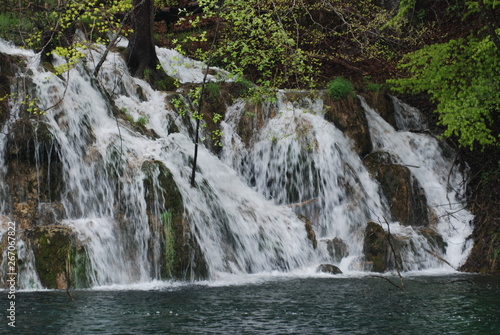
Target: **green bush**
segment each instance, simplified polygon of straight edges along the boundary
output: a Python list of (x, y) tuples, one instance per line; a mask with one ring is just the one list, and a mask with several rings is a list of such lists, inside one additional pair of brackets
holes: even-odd
[(15, 44), (20, 42), (19, 38), (20, 34), (24, 34), (32, 29), (32, 24), (29, 20), (25, 19), (21, 19), (11, 14), (5, 13), (0, 13), (0, 36), (7, 40), (13, 41)]
[(148, 122), (149, 121), (147, 117), (143, 116), (141, 116), (137, 119), (136, 124), (138, 124), (140, 126), (145, 126)]
[(339, 100), (349, 95), (353, 96), (354, 94), (354, 86), (351, 82), (347, 80), (342, 77), (337, 77), (329, 83), (328, 88), (327, 86), (327, 91), (331, 98), (335, 100)]

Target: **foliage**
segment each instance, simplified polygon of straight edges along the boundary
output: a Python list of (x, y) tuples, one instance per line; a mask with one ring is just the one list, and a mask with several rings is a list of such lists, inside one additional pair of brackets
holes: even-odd
[(342, 77), (337, 77), (329, 83), (328, 88), (327, 86), (327, 91), (330, 97), (335, 100), (339, 100), (344, 98), (348, 96), (349, 95), (353, 95), (354, 93), (354, 86), (351, 82), (346, 79)]
[(382, 90), (383, 86), (384, 85), (376, 83), (368, 82), (367, 85), (367, 90), (375, 93), (379, 93)]
[[(204, 18), (221, 23), (221, 30), (218, 40), (210, 54), (215, 64), (224, 68), (239, 77), (248, 76), (259, 85), (267, 87), (294, 86), (310, 87), (314, 86), (314, 70), (309, 57), (298, 45), (291, 32), (285, 29), (280, 9), (269, 4), (270, 3), (254, 0), (250, 1), (236, 0), (224, 1), (221, 8), (218, 0), (203, 0), (198, 2), (204, 10)], [(206, 31), (199, 34), (188, 36), (192, 43), (207, 41)], [(186, 18), (193, 27), (199, 26), (201, 21), (200, 16)], [(203, 59), (208, 59), (209, 54), (200, 48), (193, 54)], [(186, 51), (178, 40), (173, 40), (179, 51)], [(285, 1), (279, 0), (279, 5)]]
[[(79, 1), (80, 0), (48, 1), (43, 5), (38, 5), (33, 1), (21, 0), (16, 2), (11, 1), (14, 7), (11, 12), (26, 15), (21, 18), (26, 23), (27, 27), (36, 24), (39, 29), (31, 32), (29, 37), (23, 40), (27, 47), (40, 49), (47, 53), (54, 53), (67, 60), (67, 64), (56, 67), (57, 74), (64, 73), (86, 56), (84, 52), (93, 43), (105, 44), (109, 42), (109, 36), (118, 33), (125, 35), (131, 31), (123, 29), (122, 21), (123, 13), (128, 12), (132, 7), (130, 0), (113, 0), (104, 2), (99, 0)], [(74, 39), (74, 33), (77, 28), (85, 34), (85, 42)], [(27, 14), (23, 14), (23, 8), (33, 8)]]
[(438, 103), (437, 110), (440, 124), (446, 127), (444, 136), (457, 136), (460, 144), (471, 149), (477, 144), (483, 147), (494, 144), (498, 145), (498, 136), (492, 129), (494, 120), (498, 117), (500, 105), (500, 83), (498, 79), (500, 75), (500, 61), (498, 51), (489, 36), (481, 37), (472, 36), (465, 39), (450, 40), (446, 43), (429, 45), (406, 56), (400, 66), (412, 75), (408, 78), (389, 80), (390, 84), (394, 85), (393, 89), (399, 92), (408, 91), (415, 94), (425, 92), (431, 95), (432, 99)]
[(0, 13), (0, 36), (7, 39), (16, 41), (20, 33), (24, 32), (29, 31), (33, 28), (33, 24), (28, 20), (19, 17), (13, 13)]
[(400, 29), (402, 24), (406, 21), (406, 18), (409, 12), (414, 9), (417, 0), (400, 0), (399, 3), (399, 8), (397, 14), (388, 21), (382, 28), (383, 29), (389, 27)]
[(145, 126), (148, 122), (149, 121), (147, 117), (143, 116), (141, 116), (137, 119), (136, 123), (140, 126)]

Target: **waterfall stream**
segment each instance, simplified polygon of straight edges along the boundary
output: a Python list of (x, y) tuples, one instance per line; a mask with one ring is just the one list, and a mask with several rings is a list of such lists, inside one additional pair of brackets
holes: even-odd
[[(200, 145), (195, 189), (189, 183), (193, 155), (192, 121), (180, 118), (168, 102), (171, 97), (180, 93), (155, 91), (145, 82), (130, 76), (119, 54), (110, 52), (97, 80), (110, 96), (109, 100), (88, 74), (103, 52), (100, 46), (88, 53), (87, 60), (61, 76), (56, 76), (40, 67), (37, 55), (0, 41), (0, 52), (21, 57), (27, 68), (16, 76), (11, 89), (35, 99), (41, 110), (52, 107), (40, 118), (47, 126), (54, 143), (52, 147), (62, 168), (60, 200), (64, 214), (58, 216), (58, 224), (71, 228), (86, 251), (85, 271), (90, 286), (137, 283), (161, 279), (159, 261), (163, 256), (161, 214), (168, 210), (162, 201), (167, 192), (157, 180), (160, 171), (153, 169), (153, 191), (147, 190), (143, 181), (149, 177), (142, 167), (147, 162), (158, 162), (170, 172), (183, 199), (184, 217), (207, 265), (208, 277), (213, 280), (225, 275), (280, 271), (308, 271), (323, 263), (334, 263), (344, 272), (365, 270), (363, 250), (364, 230), (369, 220), (378, 222), (405, 242), (400, 251), (405, 270), (453, 269), (425, 250), (434, 249), (428, 239), (416, 228), (391, 219), (389, 205), (378, 182), (372, 177), (347, 136), (324, 118), (325, 106), (320, 98), (303, 98), (290, 102), (285, 91), (278, 92), (275, 103), (263, 102), (261, 107), (266, 117), (261, 127), (252, 134), (251, 145), (246, 144), (238, 132), (238, 124), (248, 109), (245, 101), (239, 100), (228, 106), (223, 123), (222, 151), (217, 155)], [(394, 129), (360, 98), (368, 122), (374, 150), (383, 150), (393, 156), (397, 164), (407, 166), (424, 191), (429, 209), (435, 218), (433, 226), (446, 245), (444, 253), (436, 252), (456, 268), (464, 262), (471, 247), (467, 239), (471, 232), (472, 215), (465, 209), (463, 176), (438, 140), (429, 134), (412, 132), (421, 122), (418, 112), (396, 100), (399, 130)], [(9, 128), (19, 117), (19, 102), (10, 102), (12, 112), (0, 135), (0, 217), (9, 218), (12, 213), (6, 152)], [(167, 72), (182, 82), (198, 82), (202, 79), (201, 65), (165, 49), (158, 49), (158, 55)], [(17, 245), (23, 265), (19, 265), (19, 285), (24, 288), (40, 287), (30, 243), (19, 236)], [(113, 116), (118, 109), (136, 121), (143, 117), (146, 133)], [(311, 222), (318, 244), (316, 249), (306, 234), (304, 216)], [(331, 244), (332, 240), (341, 241), (346, 249), (332, 256)], [(154, 205), (147, 204), (148, 192), (154, 193)], [(221, 71), (210, 80), (223, 80), (225, 73)], [(0, 274), (5, 277), (5, 256)], [(0, 226), (0, 234), (5, 237), (6, 227)], [(173, 125), (180, 131), (172, 132)]]

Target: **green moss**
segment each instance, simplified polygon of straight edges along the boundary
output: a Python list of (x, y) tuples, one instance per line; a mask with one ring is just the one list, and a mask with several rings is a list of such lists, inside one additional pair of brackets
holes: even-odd
[(219, 96), (220, 88), (218, 84), (214, 82), (209, 82), (207, 85), (207, 90), (209, 93), (211, 98), (215, 99)]
[(166, 210), (161, 215), (161, 219), (163, 228), (165, 248), (165, 255), (166, 271), (168, 276), (171, 277), (173, 272), (173, 268), (175, 257), (175, 235), (172, 222), (172, 210)]
[[(191, 279), (186, 277), (192, 275), (196, 278), (206, 278), (208, 274), (206, 263), (201, 253), (199, 246), (191, 233), (190, 228), (184, 217), (184, 208), (182, 196), (170, 172), (161, 162), (155, 161), (145, 161), (141, 169), (145, 173), (144, 184), (146, 192), (146, 200), (148, 213), (152, 230), (157, 229), (154, 224), (155, 220), (160, 219), (162, 224), (160, 237), (162, 237), (161, 245), (164, 255), (162, 258), (160, 274), (161, 278)], [(162, 208), (163, 212), (160, 214), (155, 214), (155, 208)]]
[(77, 248), (71, 248), (70, 253), (69, 251), (68, 257), (70, 261), (71, 267), (71, 287), (76, 288), (86, 288), (90, 287), (90, 285), (87, 274), (88, 262), (88, 257), (86, 253), (83, 249), (78, 250)]
[(34, 233), (34, 251), (36, 268), (40, 281), (45, 288), (63, 288), (67, 284), (74, 288), (88, 287), (88, 283), (86, 273), (86, 266), (87, 260), (84, 250), (76, 245), (72, 230), (68, 227), (64, 226), (48, 226), (37, 228)]
[(152, 85), (156, 90), (165, 91), (171, 91), (175, 89), (177, 85), (176, 80), (171, 77), (167, 76), (160, 79), (157, 79), (154, 83), (153, 81)]
[(367, 85), (367, 90), (378, 94), (382, 89), (384, 85), (380, 84), (369, 82)]

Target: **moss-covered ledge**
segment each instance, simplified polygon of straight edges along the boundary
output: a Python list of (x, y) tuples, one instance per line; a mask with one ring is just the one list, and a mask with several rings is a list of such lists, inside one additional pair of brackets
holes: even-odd
[(46, 288), (57, 289), (80, 288), (89, 287), (86, 271), (87, 267), (87, 258), (85, 250), (77, 238), (76, 231), (75, 233), (71, 227), (62, 225), (53, 225), (49, 226), (39, 226), (34, 228), (30, 233), (37, 271), (41, 284)]

